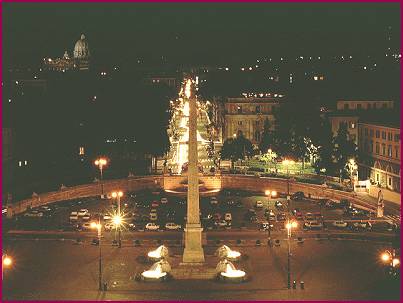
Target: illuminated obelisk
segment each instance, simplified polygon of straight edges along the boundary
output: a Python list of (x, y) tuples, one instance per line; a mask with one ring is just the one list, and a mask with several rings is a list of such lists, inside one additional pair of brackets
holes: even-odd
[(192, 86), (192, 82), (189, 78), (185, 85), (185, 94), (186, 98), (189, 103), (189, 130), (188, 153), (188, 182), (187, 205), (187, 219), (186, 226), (184, 230), (185, 234), (185, 244), (183, 258), (183, 263), (188, 264), (204, 263), (204, 252), (202, 246), (202, 228), (200, 223), (199, 204), (198, 168), (197, 165), (198, 160), (197, 137), (197, 117), (196, 98)]

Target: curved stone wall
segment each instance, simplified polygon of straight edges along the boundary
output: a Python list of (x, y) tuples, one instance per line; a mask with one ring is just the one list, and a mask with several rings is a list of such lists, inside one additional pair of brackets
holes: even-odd
[[(203, 176), (201, 179), (209, 189), (237, 189), (263, 193), (267, 190), (275, 190), (278, 192), (287, 193), (287, 180), (283, 179), (262, 177), (231, 175)], [(50, 192), (36, 195), (31, 198), (20, 201), (8, 206), (8, 215), (9, 217), (26, 211), (29, 207), (33, 208), (55, 202), (74, 199), (96, 196), (101, 194), (101, 183), (86, 184), (72, 187), (68, 187), (58, 191)], [(104, 180), (103, 185), (103, 190), (105, 194), (115, 190), (134, 191), (145, 189), (159, 190), (172, 188), (179, 184), (183, 177), (173, 176), (146, 176), (142, 177), (138, 177), (114, 180)], [(289, 181), (289, 190), (291, 194), (298, 191), (302, 191), (306, 196), (314, 198), (326, 198), (338, 200), (343, 199), (349, 199), (356, 206), (373, 211), (375, 210), (375, 206), (369, 204), (354, 193), (340, 191), (331, 189), (318, 185), (295, 182)]]

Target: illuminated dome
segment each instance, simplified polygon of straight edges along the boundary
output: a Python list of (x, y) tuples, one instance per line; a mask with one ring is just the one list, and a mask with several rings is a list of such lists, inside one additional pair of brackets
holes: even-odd
[(90, 56), (89, 48), (88, 43), (85, 38), (85, 36), (86, 35), (82, 34), (80, 40), (77, 41), (74, 48), (74, 58), (77, 59), (88, 59)]

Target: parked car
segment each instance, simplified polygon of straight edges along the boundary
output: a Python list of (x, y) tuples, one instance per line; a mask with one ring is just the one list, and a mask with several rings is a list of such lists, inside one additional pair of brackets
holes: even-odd
[(295, 192), (291, 197), (292, 200), (300, 200), (304, 198), (305, 198), (304, 193), (300, 191), (299, 192)]
[(275, 207), (278, 209), (282, 208), (283, 204), (282, 205), (281, 201), (277, 200), (276, 202), (275, 200)]
[(80, 209), (78, 212), (78, 216), (81, 217), (85, 216), (88, 212), (89, 213), (88, 209)]
[(87, 214), (82, 217), (82, 220), (86, 221), (90, 220), (91, 216), (88, 212)]
[(225, 221), (232, 221), (232, 214), (230, 213), (225, 213), (224, 218)]
[(78, 213), (75, 211), (74, 211), (70, 213), (69, 220), (72, 221), (77, 221), (78, 219)]
[(270, 228), (272, 230), (274, 226), (274, 224), (272, 223), (268, 224), (270, 223), (266, 221), (262, 222), (260, 222), (259, 226), (259, 230), (268, 230)]
[(218, 201), (216, 197), (211, 197), (210, 202), (211, 205), (217, 205), (218, 203)]
[(24, 214), (24, 217), (35, 217), (40, 218), (44, 216), (43, 212), (41, 212), (37, 210), (32, 210)]
[(90, 222), (86, 222), (82, 224), (82, 229), (85, 230), (90, 230), (91, 228), (91, 223)]
[(170, 222), (165, 224), (165, 229), (168, 230), (177, 230), (181, 229), (181, 225), (175, 224), (177, 223)]
[(352, 229), (359, 230), (370, 230), (372, 229), (372, 225), (371, 223), (367, 221), (362, 221), (362, 220), (358, 222), (354, 222), (352, 225)]
[(104, 222), (105, 221), (109, 221), (112, 220), (111, 216), (109, 214), (105, 214), (103, 217)]
[(322, 223), (315, 220), (311, 221), (308, 221), (304, 223), (304, 228), (313, 230), (314, 229), (321, 229), (323, 228), (323, 224)]
[(336, 201), (332, 200), (327, 200), (326, 205), (325, 203), (325, 207), (331, 209), (335, 209), (340, 207), (340, 203)]
[(155, 208), (159, 206), (159, 202), (157, 201), (152, 201), (151, 206), (151, 207)]
[(160, 204), (164, 204), (168, 203), (168, 199), (164, 197), (162, 198), (161, 198), (160, 202), (162, 203)]
[(217, 221), (221, 220), (222, 216), (220, 213), (215, 213), (213, 216), (213, 220), (216, 221)]
[(158, 218), (157, 213), (153, 212), (151, 214), (150, 212), (150, 217), (149, 217), (151, 221), (156, 221)]
[(286, 214), (284, 213), (278, 213), (277, 216), (277, 221), (285, 221), (286, 219)]
[(255, 208), (260, 209), (264, 208), (263, 207), (263, 202), (259, 200), (255, 202)]
[(311, 221), (315, 220), (315, 215), (312, 213), (309, 212), (305, 214), (305, 220), (307, 221)]
[(160, 226), (154, 223), (150, 222), (151, 223), (147, 223), (145, 227), (146, 230), (157, 230), (161, 227)]
[(338, 228), (346, 228), (348, 225), (348, 223), (342, 220), (337, 220), (339, 221), (335, 221), (331, 224), (335, 227)]
[(218, 227), (227, 227), (231, 226), (231, 222), (229, 221), (222, 220), (215, 222), (215, 225)]

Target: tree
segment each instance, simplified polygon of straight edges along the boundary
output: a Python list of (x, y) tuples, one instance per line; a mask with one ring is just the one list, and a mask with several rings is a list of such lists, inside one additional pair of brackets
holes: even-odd
[(233, 166), (235, 161), (242, 159), (245, 159), (245, 157), (249, 157), (253, 155), (253, 146), (250, 140), (249, 140), (243, 136), (242, 132), (239, 131), (236, 138), (230, 138), (225, 140), (221, 152), (221, 159), (226, 159), (231, 160), (231, 164), (233, 168)]
[(349, 159), (357, 157), (358, 150), (356, 145), (353, 140), (350, 140), (347, 129), (347, 124), (342, 123), (339, 128), (337, 135), (334, 137), (333, 144), (334, 145), (332, 158), (336, 172), (338, 172), (340, 179), (340, 183), (343, 176), (348, 176), (348, 171), (347, 166)]
[(327, 119), (323, 119), (321, 126), (322, 133), (321, 131), (321, 136), (317, 138), (317, 158), (314, 164), (315, 169), (318, 174), (323, 173), (333, 175), (335, 170), (332, 158), (334, 146), (333, 143), (333, 134), (329, 123)]
[(266, 153), (268, 150), (269, 149), (273, 149), (274, 141), (274, 137), (273, 133), (270, 129), (270, 122), (267, 116), (264, 122), (264, 127), (261, 140), (259, 144), (259, 148), (262, 153)]

